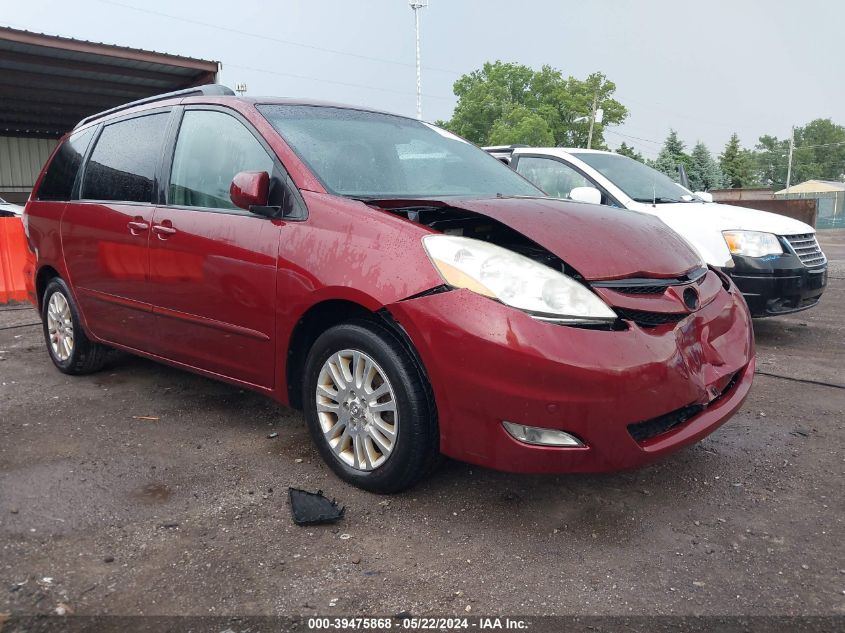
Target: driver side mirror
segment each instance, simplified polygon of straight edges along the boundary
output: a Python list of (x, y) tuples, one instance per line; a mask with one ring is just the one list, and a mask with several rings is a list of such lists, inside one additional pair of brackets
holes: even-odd
[(267, 172), (246, 172), (238, 172), (234, 177), (229, 189), (230, 199), (236, 207), (267, 217), (274, 217), (278, 211), (277, 207), (268, 207), (269, 197), (269, 184), (270, 178)]
[(593, 187), (576, 187), (571, 190), (569, 194), (569, 198), (574, 201), (582, 202), (592, 204), (601, 204), (602, 195), (600, 191)]
[(706, 192), (701, 192), (699, 191), (694, 193), (695, 197), (696, 196), (705, 202), (712, 202), (714, 201), (712, 193)]

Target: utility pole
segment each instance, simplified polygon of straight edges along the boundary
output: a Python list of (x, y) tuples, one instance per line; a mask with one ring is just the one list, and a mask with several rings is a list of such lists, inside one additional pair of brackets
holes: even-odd
[(587, 149), (591, 149), (592, 140), (595, 124), (597, 123), (601, 124), (603, 120), (603, 108), (597, 108), (598, 104), (598, 89), (594, 96), (590, 117), (590, 124), (588, 138)]
[(587, 149), (591, 149), (591, 146), (594, 128), (596, 114), (598, 95), (598, 91), (595, 91), (594, 98), (592, 104), (590, 119), (590, 123), (588, 136)]
[(788, 161), (788, 169), (786, 181), (786, 186), (787, 190), (790, 187), (792, 170), (792, 166), (794, 143), (794, 124), (791, 129), (791, 133), (789, 146)]
[(428, 0), (409, 0), (409, 5), (414, 12), (416, 40), (416, 97), (417, 119), (422, 121), (421, 81), (421, 67), (420, 44), (420, 25), (419, 10), (428, 7)]

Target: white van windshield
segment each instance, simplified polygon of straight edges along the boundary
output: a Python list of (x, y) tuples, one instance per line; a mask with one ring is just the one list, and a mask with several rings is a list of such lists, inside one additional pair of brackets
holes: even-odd
[(669, 203), (697, 201), (691, 192), (673, 181), (666, 175), (631, 158), (619, 154), (580, 152), (571, 152), (574, 156), (600, 173), (632, 199), (637, 202), (646, 203)]

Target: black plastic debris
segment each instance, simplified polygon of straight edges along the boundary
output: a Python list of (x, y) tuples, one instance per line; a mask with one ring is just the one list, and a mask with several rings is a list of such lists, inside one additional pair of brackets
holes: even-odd
[(293, 519), (297, 525), (308, 525), (333, 523), (344, 517), (345, 507), (339, 507), (335, 499), (330, 500), (324, 497), (321, 490), (314, 493), (290, 487), (289, 492), (290, 505)]

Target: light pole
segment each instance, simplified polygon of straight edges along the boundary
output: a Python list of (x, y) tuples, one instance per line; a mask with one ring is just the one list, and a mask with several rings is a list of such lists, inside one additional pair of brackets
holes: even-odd
[(428, 0), (409, 0), (409, 6), (414, 10), (416, 42), (416, 97), (417, 119), (421, 121), (422, 117), (421, 84), (421, 72), (420, 49), (420, 27), (419, 10), (428, 7)]
[(791, 181), (792, 167), (794, 144), (794, 125), (791, 128), (791, 133), (789, 145), (788, 162), (788, 169), (786, 181), (786, 189), (790, 188)]

